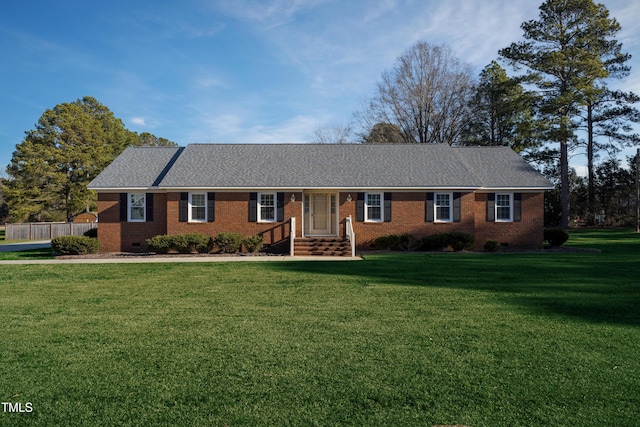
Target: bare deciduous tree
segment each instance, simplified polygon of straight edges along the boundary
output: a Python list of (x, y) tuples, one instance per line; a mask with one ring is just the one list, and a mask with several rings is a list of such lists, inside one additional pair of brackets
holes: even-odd
[(343, 144), (352, 143), (352, 129), (350, 125), (334, 124), (336, 123), (317, 128), (314, 132), (314, 142), (322, 144)]
[(469, 119), (469, 103), (474, 93), (475, 82), (470, 65), (459, 60), (448, 46), (433, 46), (425, 42), (419, 42), (398, 58), (393, 69), (382, 74), (382, 80), (378, 85), (376, 94), (356, 117), (361, 127), (361, 137), (368, 135), (377, 123), (387, 123), (400, 126), (405, 143), (440, 143), (457, 144)]

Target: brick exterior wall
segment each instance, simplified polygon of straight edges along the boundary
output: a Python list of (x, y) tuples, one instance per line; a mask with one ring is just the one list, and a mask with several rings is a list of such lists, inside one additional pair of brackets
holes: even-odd
[[(291, 192), (284, 192), (284, 221), (267, 223), (259, 222), (249, 222), (249, 192), (236, 193), (232, 192), (216, 192), (215, 207), (215, 222), (199, 223), (179, 222), (179, 213), (180, 193), (168, 193), (167, 206), (167, 234), (193, 233), (194, 232), (207, 234), (215, 237), (219, 232), (237, 232), (246, 237), (258, 234), (262, 235), (264, 244), (269, 245), (278, 244), (289, 238), (289, 232), (290, 228), (289, 221), (291, 217), (301, 218), (302, 206), (302, 192), (295, 192), (296, 201), (291, 202)], [(301, 224), (297, 223), (297, 236), (301, 235)]]
[(101, 244), (101, 252), (117, 252), (121, 250), (121, 224), (119, 218), (119, 194), (103, 193), (98, 193), (98, 238)]
[(506, 246), (527, 249), (538, 249), (543, 247), (544, 239), (544, 193), (522, 193), (521, 222), (486, 222), (486, 214), (487, 194), (477, 193), (475, 197), (475, 225), (476, 249), (480, 250), (487, 240), (496, 240)]
[[(426, 192), (392, 192), (392, 221), (375, 223), (363, 222), (356, 221), (356, 192), (341, 192), (340, 197), (340, 214), (343, 219), (351, 214), (353, 221), (353, 226), (358, 248), (362, 250), (372, 250), (374, 238), (387, 234), (399, 234), (408, 233), (418, 238), (433, 234), (444, 233), (455, 230), (473, 234), (474, 230), (474, 193), (461, 193), (461, 221), (448, 223), (425, 222), (425, 215)], [(350, 193), (353, 200), (348, 203), (347, 198)]]
[(98, 238), (101, 244), (101, 252), (136, 252), (146, 250), (146, 239), (162, 234), (166, 234), (167, 226), (167, 217), (166, 213), (167, 205), (167, 195), (162, 193), (154, 193), (153, 221), (141, 222), (120, 222), (120, 195), (116, 193), (98, 193)]
[[(146, 223), (120, 222), (119, 193), (100, 193), (98, 197), (99, 221), (98, 234), (102, 252), (133, 251), (147, 250), (145, 240), (159, 234), (172, 234), (197, 232), (215, 236), (220, 232), (237, 232), (247, 236), (261, 234), (266, 245), (281, 245), (287, 251), (291, 217), (296, 217), (296, 235), (301, 237), (303, 225), (303, 192), (284, 192), (284, 221), (272, 223), (249, 222), (249, 192), (216, 192), (215, 207), (215, 221), (203, 223), (179, 222), (180, 192), (154, 193), (154, 220)], [(494, 239), (511, 247), (532, 248), (541, 248), (543, 244), (544, 193), (522, 193), (522, 217), (520, 222), (502, 223), (491, 223), (486, 221), (486, 211), (487, 195), (480, 193), (461, 193), (461, 222), (441, 223), (425, 222), (426, 192), (392, 192), (392, 221), (377, 223), (357, 222), (357, 191), (343, 190), (338, 195), (338, 228), (340, 236), (344, 236), (345, 218), (351, 215), (359, 250), (371, 249), (374, 238), (387, 234), (409, 233), (417, 237), (456, 230), (475, 235), (476, 239), (475, 249), (480, 251), (487, 239)], [(295, 201), (291, 201), (291, 194), (295, 194)], [(350, 193), (352, 200), (346, 201)]]

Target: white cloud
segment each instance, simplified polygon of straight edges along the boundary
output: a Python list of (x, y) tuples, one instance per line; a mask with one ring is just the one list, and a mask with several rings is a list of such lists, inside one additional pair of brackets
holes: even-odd
[(145, 126), (146, 122), (144, 118), (140, 117), (134, 117), (132, 118), (131, 119), (131, 123), (135, 125), (141, 126)]
[(264, 144), (273, 143), (306, 143), (311, 141), (311, 134), (321, 123), (321, 118), (308, 115), (300, 115), (281, 122), (266, 123), (258, 118), (251, 119), (254, 123), (250, 123), (239, 115), (234, 114), (218, 115), (208, 114), (199, 121), (206, 126), (197, 133), (191, 134), (188, 138), (189, 143), (260, 143)]
[(225, 25), (221, 23), (211, 24), (203, 24), (199, 26), (195, 25), (185, 22), (184, 22), (177, 25), (176, 28), (177, 32), (188, 38), (195, 38), (210, 37), (214, 36), (218, 34), (225, 29)]
[(316, 116), (301, 115), (292, 118), (280, 124), (264, 126), (256, 126), (249, 128), (246, 141), (250, 143), (308, 143), (311, 139), (310, 134), (321, 124)]
[[(211, 115), (206, 118), (205, 122), (213, 135), (220, 136), (224, 138), (235, 137), (243, 131), (243, 122), (241, 117), (236, 115), (229, 114), (216, 116)], [(229, 141), (220, 141), (224, 143)]]
[[(313, 131), (326, 123), (347, 121), (364, 99), (372, 95), (382, 72), (391, 68), (396, 58), (421, 39), (434, 44), (448, 44), (462, 61), (471, 63), (477, 73), (498, 55), (498, 50), (522, 38), (521, 22), (538, 18), (540, 2), (528, 0), (495, 0), (477, 3), (466, 0), (387, 0), (347, 2), (336, 0), (227, 0), (217, 1), (203, 0), (214, 12), (207, 15), (213, 20), (220, 19), (220, 13), (233, 19), (225, 21), (229, 28), (242, 33), (246, 43), (257, 40), (273, 81), (265, 78), (263, 87), (256, 84), (257, 79), (244, 81), (246, 69), (234, 74), (221, 57), (212, 62), (200, 63), (189, 57), (189, 66), (183, 76), (186, 91), (154, 94), (155, 86), (141, 84), (144, 93), (158, 105), (171, 105), (173, 126), (162, 125), (172, 132), (182, 133), (179, 143), (207, 142), (226, 143), (276, 143), (307, 142), (313, 139)], [(611, 0), (611, 15), (616, 16), (623, 10), (631, 14), (635, 0)], [(633, 32), (625, 31), (625, 43), (638, 39)], [(633, 74), (627, 82), (629, 91), (638, 86)], [(138, 83), (135, 79), (127, 81), (128, 88)], [(291, 75), (290, 81), (277, 80), (285, 75)], [(261, 70), (255, 69), (253, 74), (262, 77)], [(244, 57), (239, 54), (232, 56), (233, 60)], [(191, 32), (179, 25), (183, 33)]]
[(285, 23), (302, 11), (311, 9), (320, 4), (328, 2), (325, 0), (227, 0), (229, 1), (216, 2), (215, 7), (222, 9), (224, 12), (238, 19), (262, 23), (272, 27), (276, 27)]
[(214, 89), (230, 89), (231, 85), (227, 82), (225, 78), (221, 77), (219, 72), (210, 66), (208, 67), (199, 67), (202, 69), (194, 71), (192, 76), (187, 78), (187, 82), (192, 82), (192, 85), (197, 91)]
[(571, 165), (571, 167), (573, 167), (577, 175), (581, 177), (586, 177), (588, 174), (588, 170), (587, 166), (578, 164), (574, 165)]
[[(480, 3), (463, 0), (436, 1), (386, 0), (350, 3), (317, 1), (272, 1), (258, 5), (248, 0), (233, 3), (235, 14), (245, 13), (244, 19), (259, 21), (253, 28), (285, 65), (293, 65), (305, 76), (315, 96), (332, 97), (331, 93), (338, 97), (342, 96), (361, 97), (364, 92), (372, 91), (382, 72), (391, 68), (396, 58), (421, 39), (434, 44), (448, 44), (462, 61), (471, 63), (478, 72), (492, 60), (497, 58), (499, 50), (521, 37), (520, 23), (537, 16), (537, 4), (527, 0), (498, 0)], [(279, 14), (284, 17), (278, 25), (270, 25), (269, 17)], [(287, 19), (297, 13), (301, 19)]]
[(614, 18), (620, 23), (621, 27), (619, 41), (623, 42), (623, 48), (628, 49), (630, 45), (637, 47), (640, 43), (640, 8), (639, 8), (636, 0), (620, 0), (618, 1), (612, 1), (610, 6), (608, 8), (610, 12), (610, 17)]
[[(153, 8), (132, 5), (128, 13), (118, 17), (116, 24), (120, 24), (125, 29), (126, 39), (130, 42), (140, 41), (147, 42), (167, 41), (176, 38), (196, 39), (213, 37), (223, 31), (226, 27), (224, 23), (214, 17), (206, 16), (200, 8), (184, 7), (189, 5), (169, 2), (156, 2)], [(122, 42), (121, 36), (114, 40)]]
[(521, 22), (538, 18), (537, 3), (529, 1), (500, 0), (491, 2), (470, 2), (461, 0), (443, 2), (428, 18), (424, 34), (417, 33), (418, 37), (427, 41), (436, 40), (440, 43), (448, 44), (463, 61), (470, 63), (477, 69), (483, 68), (492, 60), (498, 58), (498, 50), (522, 38)]
[(367, 23), (368, 22), (375, 21), (380, 18), (391, 12), (398, 7), (401, 7), (396, 0), (381, 0), (380, 2), (367, 5), (369, 6), (365, 11), (363, 18), (363, 22)]

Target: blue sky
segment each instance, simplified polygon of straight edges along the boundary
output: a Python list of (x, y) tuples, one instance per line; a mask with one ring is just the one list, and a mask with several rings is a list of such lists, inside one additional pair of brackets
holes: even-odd
[[(290, 143), (311, 141), (316, 128), (347, 123), (373, 92), (382, 72), (391, 68), (396, 58), (420, 40), (450, 46), (461, 59), (471, 64), (477, 73), (497, 56), (497, 51), (522, 37), (521, 23), (538, 17), (539, 0), (280, 0), (214, 0), (148, 1), (112, 0), (108, 2), (35, 0), (3, 4), (0, 16), (0, 167), (9, 164), (14, 149), (46, 109), (90, 95), (108, 107), (131, 130), (152, 133), (184, 145), (191, 143)], [(603, 2), (623, 27), (618, 39), (624, 43), (624, 51), (633, 54), (631, 77), (615, 86), (640, 93), (640, 4), (635, 0), (609, 0)], [(584, 164), (584, 156), (575, 156), (573, 165)]]

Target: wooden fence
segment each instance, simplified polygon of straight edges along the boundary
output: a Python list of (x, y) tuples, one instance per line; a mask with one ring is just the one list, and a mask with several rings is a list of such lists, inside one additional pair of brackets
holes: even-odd
[(90, 229), (97, 228), (98, 223), (75, 223), (55, 222), (53, 223), (32, 223), (6, 224), (5, 237), (6, 240), (48, 240), (55, 237), (73, 235), (80, 236)]

